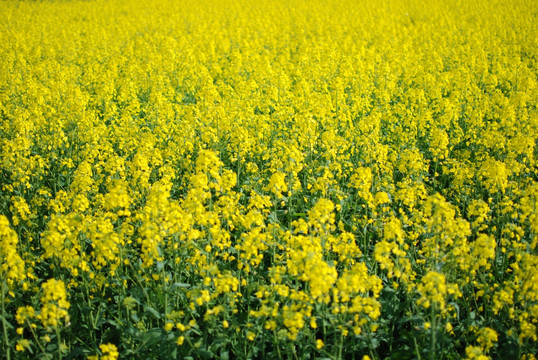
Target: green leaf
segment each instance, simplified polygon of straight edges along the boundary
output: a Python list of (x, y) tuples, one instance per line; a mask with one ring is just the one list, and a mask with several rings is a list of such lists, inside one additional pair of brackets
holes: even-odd
[(6, 326), (8, 329), (12, 329), (14, 328), (12, 324), (8, 321), (6, 320), (8, 319), (4, 320), (5, 319), (1, 314), (0, 316), (0, 322), (3, 322)]
[(143, 335), (142, 339), (144, 343), (152, 344), (158, 341), (161, 337), (161, 335), (162, 335), (160, 330), (153, 330), (148, 332)]
[(172, 284), (172, 287), (175, 288), (189, 288), (191, 285), (187, 283), (176, 282)]
[(116, 328), (117, 329), (121, 329), (122, 327), (115, 321), (111, 319), (109, 319), (105, 322), (109, 324), (110, 324)]
[(150, 306), (146, 306), (145, 309), (145, 310), (151, 314), (157, 319), (161, 319), (162, 316), (161, 315), (157, 310)]
[(199, 357), (200, 356), (204, 359), (213, 359), (215, 357), (213, 353), (205, 349), (198, 349), (197, 353), (198, 353)]

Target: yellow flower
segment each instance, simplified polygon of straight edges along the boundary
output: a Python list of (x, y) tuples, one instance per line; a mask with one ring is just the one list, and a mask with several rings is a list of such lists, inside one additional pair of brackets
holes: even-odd
[(324, 347), (324, 343), (321, 339), (317, 339), (316, 342), (316, 349), (318, 349), (318, 350)]
[(19, 325), (22, 325), (26, 323), (26, 321), (35, 318), (36, 314), (34, 308), (30, 306), (25, 306), (23, 307), (19, 307), (17, 310), (16, 316), (16, 320)]
[(29, 348), (30, 346), (30, 341), (26, 339), (20, 339), (22, 340), (18, 340), (16, 346), (16, 351), (22, 352)]
[(375, 195), (375, 201), (376, 205), (380, 205), (385, 204), (390, 202), (390, 200), (389, 195), (385, 192), (377, 192)]
[[(537, 130), (536, 7), (530, 0), (498, 1), (352, 1), (223, 0), (190, 2), (186, 7), (176, 0), (128, 0), (120, 1), (0, 1), (0, 275), (12, 346), (29, 357), (45, 343), (45, 358), (58, 340), (71, 348), (107, 335), (109, 314), (96, 324), (77, 323), (68, 331), (70, 313), (78, 316), (82, 305), (95, 315), (105, 303), (122, 308), (117, 314), (143, 333), (159, 327), (180, 345), (193, 339), (193, 351), (208, 348), (212, 330), (260, 343), (302, 341), (330, 323), (327, 339), (338, 333), (346, 336), (341, 358), (349, 358), (354, 338), (380, 340), (377, 326), (387, 320), (380, 301), (394, 294), (403, 312), (424, 319), (427, 332), (455, 333), (457, 309), (475, 310), (478, 329), (465, 329), (465, 320), (456, 326), (463, 339), (447, 336), (444, 356), (456, 348), (455, 357), (484, 358), (495, 355), (496, 342), (515, 339), (522, 355), (534, 352), (538, 339), (538, 237)], [(94, 357), (116, 358), (125, 345), (104, 344)], [(486, 328), (494, 317), (503, 320), (508, 327)], [(166, 313), (162, 319), (145, 313), (153, 307)], [(313, 337), (312, 353), (324, 345)]]
[(5, 277), (10, 285), (15, 282), (23, 280), (25, 277), (25, 262), (20, 256), (17, 251), (18, 238), (16, 232), (10, 228), (8, 219), (4, 215), (0, 215), (0, 278)]
[(99, 347), (103, 354), (103, 355), (100, 360), (115, 360), (118, 358), (119, 354), (117, 347), (113, 344), (107, 343), (109, 344), (103, 344)]
[(478, 330), (478, 336), (479, 334), (477, 341), (478, 343), (482, 348), (484, 352), (488, 352), (498, 340), (498, 336), (496, 332), (493, 329), (486, 327), (483, 328)]
[(268, 184), (264, 188), (265, 191), (269, 191), (273, 193), (277, 198), (281, 198), (283, 193), (287, 192), (288, 188), (286, 180), (286, 174), (282, 172), (278, 171), (273, 173), (269, 179)]
[(486, 187), (491, 193), (504, 192), (508, 184), (508, 178), (510, 174), (510, 170), (506, 168), (505, 163), (489, 158), (482, 165), (478, 174), (481, 179)]
[(50, 279), (42, 285), (43, 291), (41, 298), (42, 306), (39, 318), (45, 327), (53, 327), (60, 326), (63, 320), (66, 324), (69, 320), (68, 308), (70, 308), (70, 304), (67, 300), (67, 295), (64, 282), (62, 280)]

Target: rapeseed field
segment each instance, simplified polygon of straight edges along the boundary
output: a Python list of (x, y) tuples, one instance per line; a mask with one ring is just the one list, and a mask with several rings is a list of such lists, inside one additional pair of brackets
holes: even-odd
[(8, 1), (0, 1), (0, 358), (7, 359), (516, 359), (532, 360), (538, 352), (538, 2), (530, 0), (326, 0), (140, 0)]

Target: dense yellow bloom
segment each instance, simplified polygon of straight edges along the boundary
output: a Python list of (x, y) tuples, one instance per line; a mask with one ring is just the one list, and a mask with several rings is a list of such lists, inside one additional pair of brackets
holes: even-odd
[(117, 347), (113, 344), (103, 344), (99, 347), (102, 352), (103, 352), (103, 356), (100, 357), (101, 360), (115, 360), (118, 358), (119, 354)]
[(311, 295), (316, 299), (329, 293), (333, 285), (336, 281), (338, 274), (335, 268), (330, 266), (326, 262), (316, 257), (306, 259), (304, 273), (301, 277), (302, 280), (308, 281)]
[(0, 214), (0, 278), (5, 279), (11, 284), (19, 281), (25, 279), (25, 265), (24, 261), (20, 256), (17, 249), (18, 239), (16, 232), (11, 228), (8, 219), (4, 216)]
[[(381, 279), (374, 275), (369, 275), (365, 263), (356, 263), (351, 269), (344, 272), (337, 282), (337, 288), (338, 302), (350, 303), (349, 312), (359, 314), (362, 316), (367, 316), (372, 319), (377, 319), (380, 315), (380, 304), (377, 300), (381, 291), (382, 287)], [(357, 318), (357, 322), (362, 321)]]
[(442, 160), (448, 156), (448, 152), (449, 138), (447, 133), (442, 129), (438, 128), (434, 128), (431, 134), (430, 147), (430, 151), (432, 152), (434, 161), (438, 159)]
[(327, 199), (320, 199), (308, 212), (309, 225), (316, 231), (320, 231), (324, 230), (331, 229), (334, 224), (335, 220), (334, 212), (334, 206), (333, 202)]
[(11, 198), (13, 203), (10, 209), (13, 215), (13, 223), (16, 227), (21, 221), (25, 221), (29, 219), (29, 215), (31, 215), (30, 209), (27, 203), (24, 198), (19, 196)]
[(489, 351), (493, 345), (497, 342), (498, 338), (498, 335), (493, 329), (486, 327), (484, 328), (483, 328), (478, 331), (479, 335), (477, 340), (478, 344), (482, 347), (485, 352)]
[(26, 307), (19, 307), (17, 311), (16, 319), (18, 324), (22, 325), (23, 324), (29, 319), (33, 319), (35, 316), (35, 310), (33, 307), (29, 306), (24, 306)]
[(437, 194), (427, 198), (424, 204), (425, 224), (425, 232), (428, 236), (424, 241), (422, 247), (422, 252), (436, 264), (443, 263), (445, 267), (455, 269), (461, 269), (466, 270), (470, 264), (470, 260), (469, 256), (470, 248), (467, 239), (471, 232), (469, 223), (462, 218), (457, 216), (455, 207), (447, 201), (443, 196)]
[(86, 260), (84, 255), (81, 251), (82, 247), (80, 240), (80, 233), (84, 226), (83, 222), (84, 218), (75, 213), (64, 215), (60, 214), (52, 216), (47, 226), (47, 229), (42, 233), (41, 244), (44, 250), (44, 257), (58, 260), (61, 266), (70, 269), (76, 276), (80, 270), (87, 270)]
[(499, 191), (504, 192), (508, 184), (508, 177), (510, 174), (510, 170), (506, 168), (505, 164), (501, 162), (497, 161), (493, 159), (487, 159), (482, 165), (480, 169), (479, 174), (480, 178), (482, 178), (485, 185), (490, 192), (495, 193)]
[(278, 198), (282, 197), (282, 193), (288, 192), (288, 187), (286, 179), (286, 174), (282, 172), (278, 171), (278, 172), (273, 173), (269, 179), (268, 184), (264, 188), (265, 191), (270, 191)]
[(22, 352), (26, 350), (26, 349), (30, 347), (30, 341), (26, 339), (22, 339), (18, 341), (17, 340), (16, 349), (16, 350)]
[(472, 346), (467, 346), (465, 350), (466, 351), (467, 359), (472, 360), (470, 359), (483, 360), (490, 360), (490, 357), (483, 354), (482, 350), (480, 347)]
[(350, 186), (357, 189), (358, 195), (362, 198), (367, 202), (371, 202), (373, 199), (372, 195), (370, 191), (372, 186), (372, 170), (369, 168), (365, 168), (361, 167), (356, 169), (350, 179)]
[(495, 258), (496, 243), (494, 238), (490, 236), (483, 234), (479, 234), (477, 238), (474, 243), (470, 244), (471, 248), (471, 256), (473, 260), (472, 271), (474, 271), (481, 267), (485, 267), (483, 268), (488, 269), (492, 266), (489, 261)]
[(68, 311), (70, 307), (70, 304), (67, 299), (67, 295), (65, 285), (63, 281), (54, 279), (50, 279), (42, 285), (43, 293), (41, 297), (41, 301), (42, 305), (40, 313), (38, 317), (41, 321), (44, 327), (51, 328), (62, 326), (70, 321)]
[(536, 4), (531, 1), (377, 0), (196, 0), (50, 1), (0, 1), (0, 271), (4, 349), (15, 358), (85, 351), (102, 358), (173, 356), (259, 357), (263, 348), (273, 356), (326, 357), (389, 357), (390, 344), (418, 352), (437, 344), (441, 357), (486, 359), (517, 343), (519, 354), (536, 354), (538, 318), (538, 168)]
[(453, 284), (447, 284), (444, 275), (434, 271), (430, 271), (422, 278), (421, 283), (417, 286), (417, 290), (423, 295), (417, 300), (417, 304), (425, 308), (429, 308), (430, 306), (434, 306), (438, 309), (444, 310), (447, 300), (447, 296), (451, 295), (457, 298), (460, 294), (457, 285)]

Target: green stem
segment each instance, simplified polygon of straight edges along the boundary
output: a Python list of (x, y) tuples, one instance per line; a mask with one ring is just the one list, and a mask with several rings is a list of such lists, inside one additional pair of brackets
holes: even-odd
[(60, 332), (58, 326), (55, 326), (55, 330), (57, 339), (58, 353), (58, 360), (62, 360), (62, 354), (61, 339)]
[(41, 351), (45, 356), (46, 358), (46, 351), (45, 349), (39, 340), (31, 323), (30, 323), (29, 319), (26, 319), (26, 322), (34, 338), (36, 343)]
[(239, 151), (238, 150), (237, 163), (236, 171), (237, 181), (237, 187), (240, 188), (240, 182), (241, 164), (241, 155)]
[(435, 355), (436, 335), (436, 326), (437, 328), (436, 322), (435, 311), (435, 307), (433, 304), (431, 307), (431, 344), (430, 355), (430, 359), (434, 360), (435, 359)]
[(337, 359), (342, 359), (342, 355), (343, 347), (344, 337), (343, 333), (341, 333), (340, 338), (340, 342), (338, 350), (338, 355)]
[(417, 358), (418, 360), (422, 360), (421, 357), (417, 342), (416, 337), (413, 338), (416, 352)]
[(293, 356), (295, 360), (299, 360), (295, 347), (295, 345), (292, 345), (292, 350)]
[(280, 347), (278, 343), (276, 335), (276, 331), (274, 329), (273, 331), (274, 341), (276, 349), (277, 349), (278, 357), (280, 359), (282, 359), (282, 355), (280, 349)]
[(164, 309), (165, 317), (164, 322), (166, 325), (166, 322), (168, 318), (168, 286), (166, 276), (166, 272), (164, 271), (164, 267), (163, 265), (163, 270), (161, 271), (161, 275), (163, 283), (164, 299)]
[(88, 313), (90, 317), (90, 322), (92, 326), (92, 328), (90, 332), (89, 333), (90, 337), (93, 347), (93, 349), (97, 351), (98, 347), (97, 340), (95, 336), (95, 330), (97, 321), (94, 319), (93, 312), (93, 307), (91, 301), (90, 293), (89, 292), (90, 286), (85, 277), (83, 277), (83, 279), (85, 286), (86, 298), (88, 306)]
[(6, 290), (7, 286), (5, 280), (2, 281), (1, 300), (1, 304), (3, 331), (4, 341), (5, 345), (5, 349), (6, 359), (9, 360), (11, 359), (10, 352), (9, 339), (7, 327), (7, 323), (5, 307), (5, 298)]
[(322, 320), (323, 334), (323, 343), (326, 344), (327, 342), (327, 336), (326, 338), (327, 331), (325, 321), (325, 319)]

